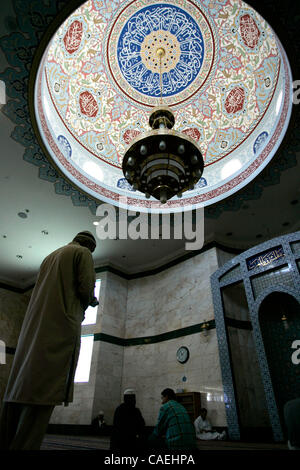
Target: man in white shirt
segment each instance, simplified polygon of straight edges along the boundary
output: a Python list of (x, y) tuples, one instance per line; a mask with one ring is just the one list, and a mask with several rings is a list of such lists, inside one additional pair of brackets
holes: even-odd
[(207, 414), (207, 410), (205, 408), (201, 408), (200, 411), (200, 416), (194, 421), (194, 425), (197, 439), (204, 440), (222, 440), (226, 439), (226, 430), (221, 433), (212, 430), (212, 427), (210, 423), (206, 418)]

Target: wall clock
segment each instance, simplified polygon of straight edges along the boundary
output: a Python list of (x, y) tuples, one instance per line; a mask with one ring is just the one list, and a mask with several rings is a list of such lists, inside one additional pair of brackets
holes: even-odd
[(183, 346), (177, 350), (176, 357), (178, 361), (178, 362), (182, 363), (182, 364), (187, 362), (189, 358), (189, 351), (187, 347)]

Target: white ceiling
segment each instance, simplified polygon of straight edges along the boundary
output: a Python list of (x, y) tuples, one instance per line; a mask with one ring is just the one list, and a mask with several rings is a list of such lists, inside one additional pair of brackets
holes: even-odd
[[(11, 138), (11, 134), (15, 125), (0, 111), (1, 170), (0, 177), (0, 281), (15, 286), (25, 288), (33, 283), (40, 264), (45, 256), (58, 247), (71, 241), (76, 233), (83, 230), (89, 230), (96, 234), (96, 228), (92, 222), (98, 219), (93, 215), (88, 207), (75, 207), (70, 197), (55, 194), (54, 184), (38, 178), (38, 167), (23, 160), (24, 147)], [(280, 176), (280, 183), (262, 189), (260, 198), (243, 202), (239, 211), (229, 210), (223, 211), (218, 218), (205, 217), (205, 243), (215, 241), (229, 247), (246, 249), (273, 237), (300, 229), (299, 204), (290, 204), (295, 200), (300, 200), (299, 166), (283, 171)], [(185, 253), (185, 240), (100, 240), (94, 255), (95, 266), (111, 265), (129, 273), (139, 272), (153, 267), (157, 267)], [(2, 13), (0, 21), (0, 37), (8, 33), (5, 18), (14, 16), (10, 0), (1, 5)], [(0, 72), (6, 69), (7, 63), (0, 50)], [(19, 217), (17, 213), (29, 211), (25, 219)], [(48, 231), (48, 235), (43, 235), (42, 230)], [(16, 256), (21, 255), (22, 259)]]

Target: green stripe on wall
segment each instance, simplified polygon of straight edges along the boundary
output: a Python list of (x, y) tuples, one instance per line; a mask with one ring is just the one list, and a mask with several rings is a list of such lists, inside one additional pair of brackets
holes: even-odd
[[(206, 323), (208, 326), (206, 330), (215, 329), (215, 320), (209, 320), (211, 321), (204, 322), (191, 326), (175, 330), (162, 334), (144, 337), (132, 338), (122, 338), (106, 334), (107, 333), (98, 333), (94, 334), (94, 341), (101, 341), (125, 347), (128, 346), (134, 346), (139, 345), (152, 344), (170, 340), (198, 333), (203, 331), (203, 325)], [(6, 354), (15, 354), (15, 348), (10, 348), (6, 347)]]
[(211, 321), (201, 323), (191, 326), (187, 327), (161, 334), (152, 336), (133, 338), (121, 338), (110, 335), (103, 333), (98, 333), (94, 334), (94, 341), (101, 341), (122, 346), (132, 346), (139, 345), (152, 344), (161, 342), (177, 338), (191, 335), (203, 331), (203, 327), (204, 323), (208, 324), (208, 329), (215, 329), (215, 320), (209, 320)]
[[(101, 341), (125, 347), (128, 346), (132, 346), (149, 344), (153, 344), (178, 338), (187, 336), (198, 333), (203, 331), (203, 326), (205, 323), (208, 324), (207, 330), (216, 329), (215, 320), (209, 320), (211, 321), (204, 322), (191, 326), (175, 330), (162, 334), (144, 337), (132, 338), (122, 338), (110, 335), (103, 333), (98, 333), (94, 334), (94, 341)], [(251, 322), (247, 321), (240, 321), (225, 317), (225, 321), (227, 326), (231, 326), (240, 329), (247, 329), (251, 330), (252, 328)], [(6, 354), (15, 354), (15, 348), (6, 347)]]

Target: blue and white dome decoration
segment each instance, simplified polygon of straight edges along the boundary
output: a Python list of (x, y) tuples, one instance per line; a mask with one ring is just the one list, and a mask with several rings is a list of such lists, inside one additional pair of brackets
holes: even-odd
[(67, 158), (71, 158), (72, 154), (72, 149), (70, 144), (66, 137), (62, 135), (60, 135), (57, 137), (57, 141), (62, 152)]
[(258, 152), (263, 146), (266, 142), (268, 138), (268, 132), (264, 131), (265, 132), (260, 133), (258, 137), (256, 139), (253, 146), (253, 151), (255, 155), (258, 153)]
[(135, 192), (136, 190), (130, 185), (126, 179), (127, 178), (122, 178), (118, 180), (117, 185), (118, 188), (121, 189)]

